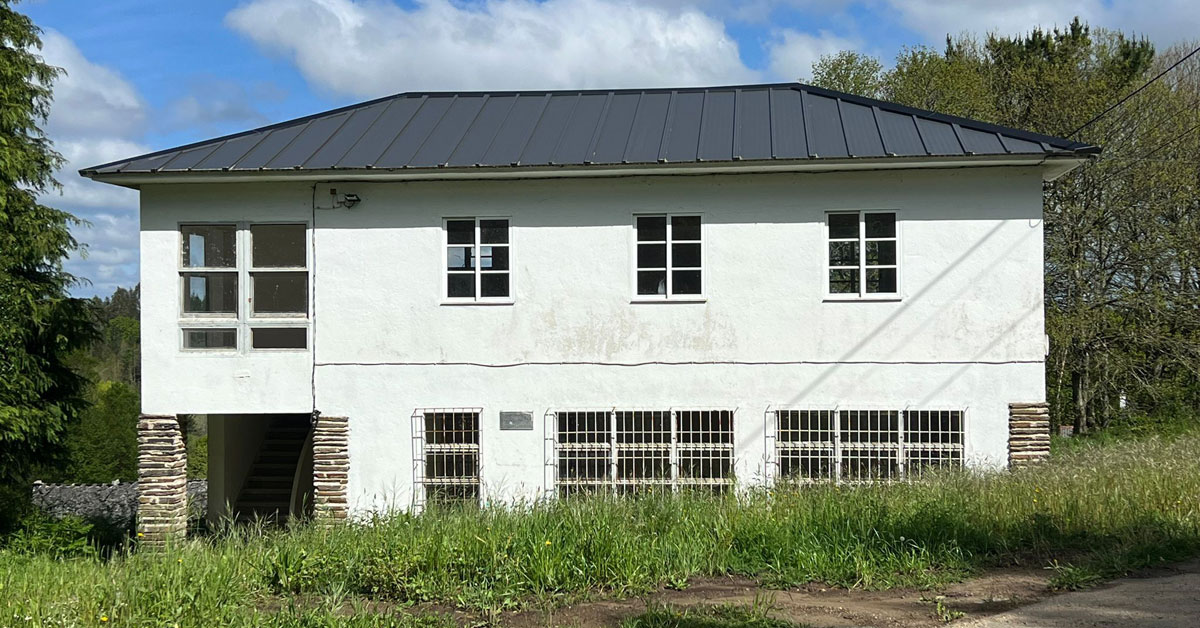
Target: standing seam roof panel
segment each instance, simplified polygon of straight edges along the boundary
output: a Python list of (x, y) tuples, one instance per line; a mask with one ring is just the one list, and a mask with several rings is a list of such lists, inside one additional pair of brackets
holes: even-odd
[(595, 133), (607, 99), (607, 94), (581, 94), (566, 125), (561, 134), (552, 157), (553, 162), (562, 164), (581, 163), (589, 158), (588, 149)]
[(370, 127), (397, 101), (392, 100), (360, 109), (354, 112), (348, 120), (330, 137), (326, 143), (302, 164), (306, 168), (333, 168), (357, 142), (361, 140)]
[(524, 146), (519, 158), (522, 165), (547, 165), (551, 163), (560, 139), (580, 96), (575, 94), (551, 95), (536, 125)]
[(880, 133), (872, 109), (862, 105), (839, 101), (839, 106), (848, 154), (855, 157), (881, 157), (885, 155)]
[(843, 124), (836, 99), (809, 93), (804, 98), (805, 107), (804, 117), (813, 122), (807, 126), (808, 148), (810, 155), (822, 158), (843, 158), (849, 156), (846, 140), (843, 130)]
[(665, 131), (666, 118), (672, 96), (668, 93), (643, 94), (636, 116), (631, 126), (622, 161), (630, 163), (651, 163), (657, 161), (660, 149), (662, 137)]
[(195, 170), (216, 170), (227, 169), (234, 165), (256, 145), (272, 132), (268, 132), (258, 133), (232, 138), (226, 141), (210, 155), (196, 165)]
[(160, 167), (162, 170), (177, 171), (186, 171), (215, 151), (219, 144), (203, 145), (196, 148), (181, 151), (177, 153), (173, 153), (174, 158)]
[(771, 126), (770, 97), (769, 90), (759, 89), (746, 89), (739, 92), (736, 110), (737, 145), (733, 147), (733, 157), (750, 160), (771, 159), (773, 153)]
[(697, 158), (698, 138), (704, 98), (704, 94), (697, 92), (678, 92), (673, 97), (674, 112), (669, 121), (670, 127), (664, 130), (666, 141), (662, 150), (662, 156), (666, 161), (675, 163), (694, 162)]
[(734, 92), (730, 90), (709, 92), (705, 94), (704, 109), (699, 135), (697, 158), (702, 161), (732, 161), (732, 148), (734, 125)]
[(916, 118), (917, 128), (929, 155), (959, 155), (963, 154), (962, 148), (950, 124), (921, 118)]
[(340, 129), (349, 118), (349, 112), (325, 118), (313, 119), (300, 133), (265, 165), (269, 168), (282, 169), (296, 167), (323, 147), (330, 137)]
[(447, 163), (449, 159), (477, 118), (488, 97), (487, 95), (479, 97), (460, 97), (456, 99), (409, 162), (409, 167), (426, 167), (439, 166)]
[(491, 145), (517, 100), (516, 95), (499, 95), (490, 97), (464, 132), (462, 137), (446, 161), (449, 166), (471, 166), (481, 163), (482, 157)]
[(408, 97), (395, 100), (364, 132), (362, 136), (338, 161), (336, 166), (340, 168), (358, 168), (373, 167), (382, 155), (408, 124), (426, 101), (425, 97)]
[(630, 131), (642, 97), (642, 93), (621, 93), (613, 95), (601, 127), (591, 158), (595, 164), (610, 164), (621, 163), (630, 137)]
[(771, 118), (773, 157), (780, 159), (803, 159), (808, 158), (801, 94), (798, 90), (771, 90)]
[(997, 135), (993, 133), (988, 133), (968, 128), (959, 127), (959, 136), (966, 151), (978, 154), (1002, 154), (1007, 152)]
[(884, 110), (876, 110), (876, 117), (885, 150), (888, 154), (900, 156), (915, 156), (927, 154), (912, 116)]
[(411, 160), (433, 131), (457, 98), (456, 96), (440, 96), (429, 98), (413, 116), (403, 130), (397, 135), (392, 143), (379, 158), (375, 166), (381, 168), (401, 168), (409, 166)]
[(548, 103), (548, 97), (543, 95), (517, 96), (514, 104), (484, 155), (481, 163), (499, 165), (510, 165), (518, 162), (526, 140), (530, 137), (544, 108)]
[(307, 128), (308, 124), (301, 124), (274, 130), (266, 134), (256, 145), (237, 160), (232, 169), (237, 170), (257, 169), (264, 166), (291, 142), (303, 131)]

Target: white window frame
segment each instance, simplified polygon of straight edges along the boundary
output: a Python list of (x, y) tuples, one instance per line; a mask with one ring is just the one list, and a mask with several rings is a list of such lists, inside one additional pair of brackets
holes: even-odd
[[(413, 505), (415, 510), (422, 511), (428, 502), (428, 486), (475, 486), (477, 504), (482, 504), (484, 499), (483, 469), (484, 465), (482, 442), (483, 431), (484, 411), (482, 407), (432, 407), (428, 408), (416, 408), (412, 415), (413, 473)], [(428, 414), (476, 414), (475, 435), (475, 443), (431, 444), (427, 442), (425, 421)], [(475, 461), (475, 475), (466, 477), (462, 482), (452, 477), (432, 479), (426, 477), (426, 467), (429, 454), (456, 454), (461, 455), (473, 456)]]
[[(479, 215), (475, 216), (452, 216), (443, 218), (441, 228), (441, 255), (439, 265), (441, 277), (440, 304), (445, 305), (511, 305), (515, 303), (516, 285), (516, 249), (514, 224), (511, 216), (499, 215)], [(507, 271), (494, 271), (494, 274), (508, 273), (508, 297), (483, 297), (481, 293), (481, 279), (484, 272), (480, 262), (480, 248), (486, 244), (481, 243), (481, 235), (480, 222), (488, 220), (507, 220), (508, 240), (507, 245), (495, 245), (489, 244), (485, 246), (507, 246), (509, 257), (509, 267)], [(474, 220), (474, 236), (473, 251), (475, 266), (473, 270), (475, 286), (474, 297), (449, 297), (449, 277), (452, 273), (447, 266), (448, 252), (451, 247), (462, 247), (462, 244), (450, 244), (448, 240), (448, 223), (452, 221), (465, 221)], [(464, 271), (453, 274), (466, 274)]]
[[(309, 352), (312, 348), (311, 320), (314, 302), (312, 268), (312, 222), (305, 220), (277, 220), (255, 221), (212, 220), (208, 221), (179, 221), (176, 226), (177, 252), (177, 285), (179, 289), (178, 347), (181, 352), (199, 355), (225, 355), (250, 353)], [(253, 286), (250, 273), (273, 272), (298, 272), (300, 268), (280, 268), (260, 269), (252, 268), (252, 239), (250, 227), (262, 225), (303, 225), (305, 229), (305, 266), (303, 270), (307, 275), (306, 313), (302, 314), (274, 313), (267, 315), (252, 315)], [(199, 272), (224, 272), (237, 273), (237, 315), (199, 313), (184, 313), (184, 304), (188, 289), (183, 274)], [(183, 257), (183, 229), (191, 226), (233, 226), (235, 230), (235, 268), (185, 267)], [(303, 328), (306, 332), (305, 348), (252, 348), (252, 329), (258, 328)], [(190, 330), (206, 330), (211, 329), (236, 329), (236, 342), (234, 348), (192, 348), (186, 346), (186, 332)]]
[[(707, 221), (702, 211), (668, 213), (658, 212), (634, 213), (632, 223), (631, 272), (630, 277), (631, 283), (632, 303), (659, 303), (663, 302), (684, 303), (699, 303), (707, 301), (708, 275), (708, 244)], [(643, 270), (665, 270), (666, 276), (666, 292), (662, 295), (644, 295), (638, 293), (638, 271), (642, 269), (638, 265), (638, 244), (666, 244), (666, 269), (649, 268)], [(674, 270), (699, 270), (701, 275), (701, 288), (699, 294), (674, 294), (673, 285), (673, 274)], [(639, 241), (638, 237), (637, 222), (639, 218), (652, 218), (663, 217), (666, 222), (666, 241)], [(676, 268), (673, 264), (673, 245), (677, 243), (682, 244), (699, 244), (701, 248), (700, 267), (688, 267)], [(700, 219), (700, 240), (692, 240), (674, 241), (672, 221), (673, 217), (695, 217)]]
[[(829, 301), (898, 301), (902, 299), (902, 262), (903, 257), (901, 232), (902, 228), (901, 212), (896, 209), (842, 209), (825, 211), (823, 229), (822, 265), (823, 271), (822, 276), (824, 300)], [(866, 288), (867, 269), (896, 269), (896, 291), (887, 293), (867, 293)], [(867, 242), (894, 241), (896, 245), (896, 263), (891, 265), (881, 265), (867, 266)], [(890, 238), (867, 238), (866, 233), (866, 216), (871, 214), (893, 214), (895, 218), (895, 236)], [(858, 214), (858, 239), (840, 238), (831, 238), (830, 233), (830, 214)], [(844, 266), (831, 266), (830, 261), (830, 242), (858, 242), (858, 263), (856, 267)], [(830, 291), (830, 271), (838, 269), (855, 270), (858, 275), (858, 293), (835, 293)]]

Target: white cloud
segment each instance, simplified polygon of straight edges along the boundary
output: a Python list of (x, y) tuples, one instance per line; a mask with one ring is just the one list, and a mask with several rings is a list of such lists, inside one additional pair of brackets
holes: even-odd
[(768, 46), (769, 68), (772, 74), (784, 80), (810, 80), (812, 76), (812, 66), (821, 56), (832, 54), (845, 50), (855, 50), (861, 48), (861, 42), (835, 35), (823, 30), (816, 35), (789, 30), (785, 30), (776, 34), (775, 38)]
[(690, 6), (667, 7), (624, 0), (493, 0), (469, 5), (440, 0), (425, 0), (408, 10), (389, 2), (338, 0), (255, 0), (228, 13), (226, 23), (265, 48), (292, 58), (308, 81), (331, 91), (365, 97), (401, 91), (425, 90), (620, 87), (733, 83), (759, 80), (759, 73), (744, 66), (735, 41), (726, 31), (723, 23)]
[(138, 192), (83, 179), (77, 173), (78, 169), (146, 152), (148, 148), (137, 141), (144, 129), (147, 108), (137, 90), (116, 71), (88, 60), (69, 38), (53, 30), (47, 30), (43, 37), (42, 55), (47, 63), (64, 68), (67, 72), (52, 85), (54, 98), (45, 131), (67, 163), (55, 174), (63, 189), (47, 191), (40, 201), (65, 210), (92, 224), (72, 229), (76, 239), (88, 247), (67, 261), (66, 266), (70, 272), (92, 283), (75, 289), (76, 294), (106, 296), (119, 286), (130, 287), (138, 282)]

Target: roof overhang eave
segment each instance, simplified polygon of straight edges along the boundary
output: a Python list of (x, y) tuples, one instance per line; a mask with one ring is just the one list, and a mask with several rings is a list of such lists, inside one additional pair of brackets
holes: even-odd
[(964, 168), (1017, 166), (1042, 167), (1043, 179), (1050, 182), (1092, 159), (1094, 155), (1071, 153), (1055, 154), (1028, 154), (779, 160), (668, 163), (542, 166), (476, 167), (325, 169), (280, 169), (201, 171), (118, 172), (104, 173), (82, 169), (79, 175), (96, 181), (135, 189), (145, 184), (182, 183), (210, 183), (308, 181), (384, 181), (572, 178), (800, 172), (833, 172), (887, 170)]

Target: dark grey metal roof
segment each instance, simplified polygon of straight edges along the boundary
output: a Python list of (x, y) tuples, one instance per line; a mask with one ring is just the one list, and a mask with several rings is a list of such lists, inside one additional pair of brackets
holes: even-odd
[(83, 169), (83, 176), (136, 173), (361, 169), (395, 169), (558, 166), (782, 160), (1011, 155), (1084, 155), (1099, 152), (1095, 146), (794, 83), (702, 88), (514, 92), (404, 93), (243, 132)]

